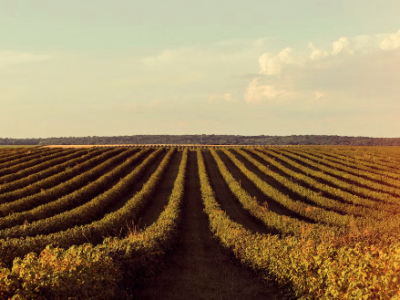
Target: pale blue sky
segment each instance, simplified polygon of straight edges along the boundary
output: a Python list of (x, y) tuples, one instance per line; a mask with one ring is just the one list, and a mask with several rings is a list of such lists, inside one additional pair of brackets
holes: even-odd
[(0, 0), (0, 137), (31, 137), (154, 134), (226, 134), (259, 135), (324, 134), (400, 137), (400, 2), (391, 0), (343, 1), (311, 0), (299, 1), (177, 1), (34, 0)]

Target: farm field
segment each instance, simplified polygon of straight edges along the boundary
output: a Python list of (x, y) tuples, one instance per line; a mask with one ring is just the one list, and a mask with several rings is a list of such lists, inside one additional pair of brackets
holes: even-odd
[(23, 148), (27, 148), (38, 147), (38, 145), (0, 145), (0, 150), (3, 149), (8, 149)]
[(400, 299), (400, 147), (306, 146), (281, 147), (164, 145), (160, 146), (131, 145), (77, 146), (0, 149), (0, 299)]

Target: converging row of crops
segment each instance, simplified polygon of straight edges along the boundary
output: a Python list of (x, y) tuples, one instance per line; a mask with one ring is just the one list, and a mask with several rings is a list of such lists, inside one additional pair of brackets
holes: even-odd
[[(203, 206), (194, 213), (207, 216), (207, 230), (231, 256), (232, 264), (240, 263), (266, 282), (272, 282), (295, 299), (400, 299), (400, 149), (395, 147), (337, 147), (333, 146), (259, 147), (151, 146), (70, 148), (13, 148), (0, 150), (0, 299), (131, 299), (136, 288), (145, 286), (155, 275), (164, 272), (170, 255), (180, 247), (178, 241), (186, 236), (184, 231), (195, 230), (181, 225), (183, 215), (197, 194)], [(190, 175), (196, 184), (187, 182), (189, 164), (195, 172)]]

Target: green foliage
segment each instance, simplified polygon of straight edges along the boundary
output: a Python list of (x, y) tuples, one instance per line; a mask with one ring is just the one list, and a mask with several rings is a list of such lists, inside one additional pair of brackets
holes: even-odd
[(329, 239), (316, 242), (308, 237), (308, 229), (304, 228), (300, 237), (290, 237), (280, 238), (276, 236), (264, 235), (247, 231), (239, 224), (232, 221), (221, 209), (215, 198), (214, 193), (209, 183), (201, 151), (197, 150), (202, 197), (205, 205), (205, 210), (209, 217), (211, 229), (223, 245), (231, 250), (239, 260), (255, 269), (264, 272), (266, 278), (275, 278), (281, 285), (290, 285), (296, 295), (301, 299), (399, 299), (398, 278), (400, 270), (400, 243), (378, 248), (374, 246), (363, 247), (358, 244), (352, 247), (346, 246), (338, 248), (333, 241)]
[[(183, 199), (188, 150), (185, 150), (179, 168), (178, 174), (167, 206), (155, 223), (140, 232), (132, 232), (125, 238), (106, 238), (103, 243), (95, 247), (88, 244), (73, 246), (66, 250), (50, 247), (46, 247), (39, 256), (33, 253), (29, 253), (22, 259), (15, 259), (11, 270), (0, 266), (0, 297), (12, 297), (16, 299), (106, 299), (119, 298), (126, 289), (150, 274), (152, 270), (156, 269), (159, 261), (173, 244), (177, 231), (181, 209), (181, 203)], [(157, 170), (145, 185), (140, 196), (136, 200), (142, 199), (152, 191), (159, 181), (175, 150), (171, 150), (164, 159)]]
[[(399, 219), (387, 209), (382, 209), (382, 215), (374, 211), (398, 204), (354, 197), (354, 201), (378, 203), (362, 211), (363, 206), (359, 205), (361, 214), (371, 213), (374, 217), (354, 218), (350, 216), (355, 208), (320, 195), (298, 186), (301, 181), (317, 184), (318, 180), (307, 181), (309, 177), (285, 168), (270, 157), (276, 157), (294, 165), (298, 155), (288, 153), (285, 157), (274, 152), (249, 150), (294, 179), (289, 179), (273, 172), (267, 167), (250, 156), (248, 151), (237, 150), (240, 154), (266, 174), (273, 177), (285, 186), (321, 206), (341, 211), (344, 215), (339, 216), (316, 208), (311, 212), (300, 201), (294, 201), (273, 188), (247, 169), (232, 151), (223, 150), (233, 163), (268, 196), (300, 214), (319, 221), (314, 224), (309, 224), (268, 211), (267, 206), (260, 205), (245, 191), (228, 170), (215, 150), (211, 150), (217, 167), (234, 195), (252, 215), (282, 234), (274, 236), (250, 232), (229, 218), (219, 205), (210, 184), (200, 148), (197, 153), (201, 192), (211, 230), (224, 247), (228, 248), (242, 263), (256, 270), (266, 278), (274, 279), (283, 286), (289, 286), (295, 295), (301, 299), (400, 299), (400, 292), (398, 286), (400, 270), (400, 243), (382, 240), (386, 237), (395, 237), (399, 224)], [(168, 250), (172, 247), (177, 237), (185, 184), (188, 149), (184, 150), (178, 173), (167, 205), (155, 223), (141, 231), (131, 230), (126, 237), (117, 237), (121, 229), (136, 218), (151, 198), (165, 172), (176, 150), (172, 149), (167, 153), (155, 171), (141, 189), (120, 209), (102, 217), (105, 207), (126, 193), (131, 185), (165, 149), (161, 148), (152, 153), (130, 174), (101, 196), (94, 198), (90, 205), (75, 206), (77, 210), (65, 211), (56, 218), (44, 219), (33, 226), (29, 224), (18, 228), (24, 237), (30, 231), (31, 237), (0, 240), (0, 299), (122, 299), (132, 286), (152, 275)], [(121, 161), (137, 150), (119, 152), (110, 150), (89, 159), (88, 167), (100, 163), (99, 157), (103, 157), (103, 162), (90, 171), (98, 176), (114, 163)], [(106, 182), (110, 182), (121, 172), (150, 150), (145, 150), (137, 153), (112, 171), (107, 177), (100, 177), (98, 188)], [(64, 210), (79, 197), (85, 198), (96, 186), (88, 185), (86, 189), (67, 197), (65, 202), (54, 201), (53, 214), (58, 206)], [(378, 244), (373, 244), (374, 239), (367, 239), (362, 232), (366, 229), (375, 229), (379, 235), (385, 233)], [(45, 215), (45, 206), (39, 207), (35, 214), (41, 220)], [(78, 227), (79, 218), (86, 218), (93, 223)], [(323, 173), (306, 168), (307, 172), (313, 172), (314, 178), (322, 178)], [(344, 239), (349, 234), (364, 238), (359, 243), (354, 239)], [(320, 223), (343, 224), (348, 231), (336, 226), (327, 226)], [(71, 180), (70, 190), (74, 191), (80, 182)], [(79, 180), (89, 180), (89, 173), (83, 173)], [(328, 191), (328, 184), (314, 186)], [(343, 190), (329, 190), (345, 197)], [(35, 235), (54, 231), (51, 235)], [(86, 244), (88, 240), (98, 245)], [(17, 200), (18, 205), (27, 205)], [(65, 172), (77, 170), (73, 167)], [(391, 226), (385, 227), (384, 220)], [(3, 231), (4, 237), (10, 236)], [(392, 217), (388, 221), (384, 216)], [(397, 155), (395, 150), (390, 155)], [(275, 153), (268, 156), (264, 153)]]
[(41, 252), (39, 256), (33, 253), (28, 254), (22, 259), (19, 258), (15, 259), (11, 271), (5, 268), (0, 271), (0, 296), (2, 300), (8, 298), (17, 299), (102, 299), (107, 300), (113, 298), (117, 290), (117, 283), (121, 276), (119, 270), (115, 267), (111, 258), (98, 251), (90, 245), (86, 244), (81, 246), (74, 246), (66, 250), (55, 248), (48, 246)]

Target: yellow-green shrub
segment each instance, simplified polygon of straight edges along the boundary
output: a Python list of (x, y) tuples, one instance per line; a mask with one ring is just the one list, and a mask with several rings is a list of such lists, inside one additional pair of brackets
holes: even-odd
[(115, 267), (111, 258), (98, 251), (89, 244), (78, 246), (74, 246), (66, 250), (55, 248), (49, 246), (41, 252), (39, 256), (34, 253), (30, 253), (22, 259), (20, 258), (15, 259), (11, 270), (4, 268), (0, 271), (0, 299), (7, 299), (48, 299), (112, 299), (117, 289), (117, 282), (120, 277), (119, 270)]

